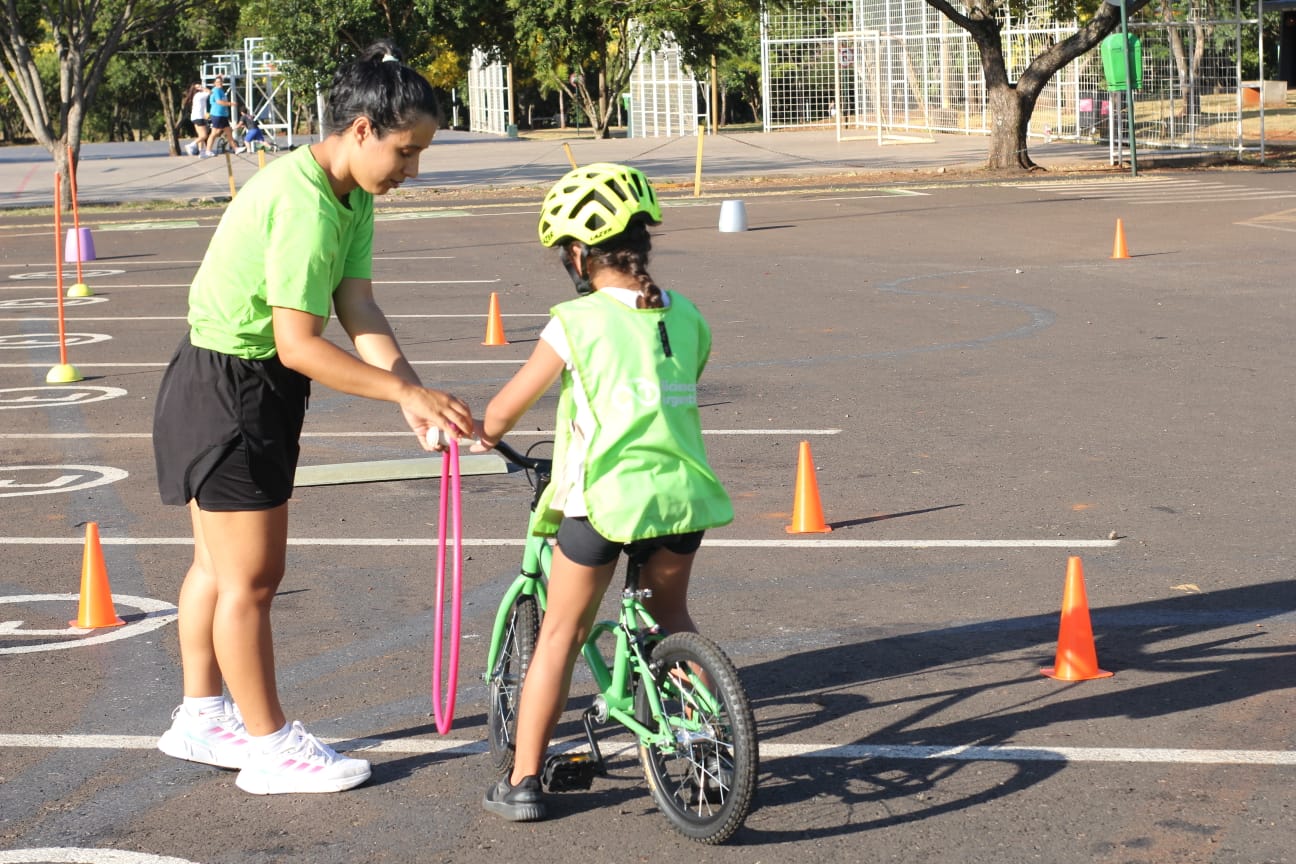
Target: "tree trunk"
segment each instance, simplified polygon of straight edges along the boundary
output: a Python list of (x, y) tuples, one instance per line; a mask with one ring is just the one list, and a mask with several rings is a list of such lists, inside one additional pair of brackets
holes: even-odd
[(991, 119), (991, 128), (987, 167), (992, 170), (1027, 171), (1037, 167), (1029, 156), (1027, 146), (1027, 130), (1029, 123), (1029, 113), (1023, 111), (1022, 101), (1016, 87), (1005, 82), (987, 90)]
[(181, 139), (186, 112), (183, 104), (178, 111), (175, 104), (176, 90), (166, 81), (155, 79), (155, 87), (159, 102), (162, 108), (165, 126), (168, 131), (169, 149), (169, 155), (178, 156), (181, 152)]
[[(1016, 82), (1009, 79), (1001, 38), (1001, 24), (994, 16), (999, 4), (981, 0), (969, 0), (966, 6), (955, 7), (949, 0), (925, 0), (933, 7), (970, 34), (979, 52), (991, 118), (991, 132), (987, 169), (1020, 172), (1039, 168), (1028, 155), (1027, 130), (1040, 93), (1056, 71), (1095, 47), (1119, 23), (1120, 9), (1110, 2), (1102, 3), (1092, 17), (1072, 35), (1047, 47), (1031, 60)], [(1147, 5), (1150, 0), (1127, 0), (1127, 14), (1133, 14)]]

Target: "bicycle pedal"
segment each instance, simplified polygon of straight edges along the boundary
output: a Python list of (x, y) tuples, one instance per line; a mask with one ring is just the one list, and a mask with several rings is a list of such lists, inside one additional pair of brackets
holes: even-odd
[(551, 792), (557, 792), (577, 790), (585, 790), (591, 788), (594, 777), (604, 774), (602, 762), (593, 758), (592, 754), (583, 753), (579, 754), (555, 754), (546, 760), (542, 773), (542, 780), (546, 789)]

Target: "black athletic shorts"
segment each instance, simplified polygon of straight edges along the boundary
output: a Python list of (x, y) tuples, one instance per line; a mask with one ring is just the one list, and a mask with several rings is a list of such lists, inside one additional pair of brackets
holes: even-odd
[(163, 376), (155, 408), (153, 438), (159, 490), (163, 504), (184, 505), (195, 498), (201, 509), (211, 511), (242, 511), (272, 509), (290, 499), (299, 452), (299, 440), (309, 395), (310, 379), (284, 366), (277, 357), (265, 360), (248, 360), (192, 346), (186, 334)]
[(586, 517), (564, 517), (557, 533), (557, 544), (567, 558), (580, 565), (591, 567), (597, 567), (616, 561), (623, 548), (629, 556), (641, 556), (646, 559), (658, 548), (665, 548), (677, 554), (684, 555), (695, 553), (702, 543), (704, 531), (658, 537), (624, 544), (606, 539), (594, 529)]

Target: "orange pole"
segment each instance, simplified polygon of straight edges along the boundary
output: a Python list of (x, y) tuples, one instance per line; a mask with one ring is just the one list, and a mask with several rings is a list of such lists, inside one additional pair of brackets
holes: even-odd
[(66, 339), (63, 296), (64, 291), (63, 277), (61, 239), (62, 229), (61, 204), (61, 174), (56, 171), (55, 176), (54, 201), (55, 251), (57, 305), (60, 359), (60, 365), (67, 365)]
[(76, 174), (76, 168), (73, 162), (73, 152), (70, 145), (67, 149), (70, 186), (74, 223), (77, 280), (78, 284), (83, 283), (82, 274), (82, 256), (81, 239), (79, 227), (79, 211), (77, 197)]

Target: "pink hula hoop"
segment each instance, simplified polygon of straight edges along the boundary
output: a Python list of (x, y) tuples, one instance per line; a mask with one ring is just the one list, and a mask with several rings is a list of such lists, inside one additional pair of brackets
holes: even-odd
[[(443, 736), (450, 731), (454, 713), (459, 661), (463, 553), (462, 546), (461, 481), (458, 442), (452, 437), (443, 453), (438, 528), (439, 552), (437, 562), (433, 643), (432, 698), (436, 728)], [(451, 605), (449, 667), (445, 691), (441, 690), (444, 631), (444, 607), (448, 520), (453, 521), (454, 545), (454, 560)], [(448, 500), (451, 490), (453, 494), (453, 516), (448, 519)]]

